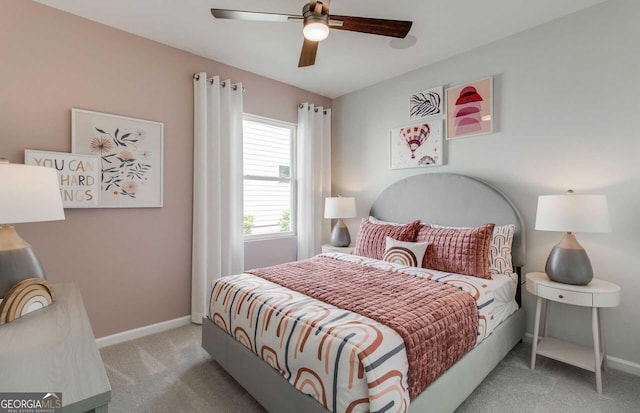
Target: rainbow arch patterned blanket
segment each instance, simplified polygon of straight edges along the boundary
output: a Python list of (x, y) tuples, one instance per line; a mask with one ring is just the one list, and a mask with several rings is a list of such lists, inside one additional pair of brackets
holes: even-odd
[(328, 410), (334, 412), (407, 412), (410, 401), (469, 350), (492, 332), (492, 291), (478, 278), (400, 265), (372, 259), (338, 253), (327, 253), (310, 259), (252, 271), (248, 273), (225, 277), (214, 282), (210, 302), (210, 320), (268, 363), (301, 392), (311, 395)]

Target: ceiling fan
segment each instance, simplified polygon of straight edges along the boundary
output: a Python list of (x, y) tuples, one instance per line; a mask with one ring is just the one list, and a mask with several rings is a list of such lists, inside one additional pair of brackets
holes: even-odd
[(412, 25), (411, 21), (394, 20), (347, 16), (329, 15), (329, 0), (312, 0), (303, 6), (302, 15), (291, 15), (249, 11), (218, 9), (211, 9), (211, 13), (215, 18), (259, 21), (286, 22), (304, 22), (303, 31), (304, 39), (298, 67), (314, 66), (316, 58), (318, 43), (328, 37), (330, 28), (399, 38), (405, 38)]

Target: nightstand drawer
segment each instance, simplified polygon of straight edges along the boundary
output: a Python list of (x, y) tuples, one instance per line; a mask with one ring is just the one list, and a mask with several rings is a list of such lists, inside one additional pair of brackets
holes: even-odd
[(540, 297), (552, 300), (557, 302), (561, 302), (573, 305), (586, 306), (591, 307), (593, 304), (593, 296), (591, 293), (587, 293), (563, 290), (542, 285), (538, 285), (537, 290), (537, 295)]

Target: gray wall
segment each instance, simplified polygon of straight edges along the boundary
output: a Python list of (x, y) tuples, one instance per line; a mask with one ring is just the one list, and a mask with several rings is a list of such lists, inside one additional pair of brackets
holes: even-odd
[[(537, 196), (543, 194), (560, 194), (570, 187), (582, 194), (604, 194), (608, 197), (613, 231), (606, 234), (577, 234), (578, 239), (589, 253), (597, 277), (617, 283), (623, 289), (621, 306), (605, 311), (605, 332), (610, 355), (631, 362), (631, 367), (640, 368), (640, 307), (635, 303), (640, 295), (640, 272), (634, 259), (640, 250), (638, 214), (640, 203), (640, 136), (637, 125), (640, 114), (640, 27), (637, 23), (640, 7), (638, 0), (612, 0), (602, 4), (438, 63), (336, 99), (333, 103), (333, 192), (356, 197), (359, 216), (366, 216), (373, 200), (388, 185), (406, 176), (423, 173), (450, 172), (465, 174), (485, 180), (504, 191), (522, 213), (526, 223), (528, 248), (526, 272), (542, 270), (548, 253), (562, 233), (534, 231)], [(452, 85), (489, 76), (494, 75), (494, 109), (496, 133), (445, 142), (446, 165), (442, 167), (396, 170), (389, 169), (389, 129), (408, 124), (408, 94), (434, 86)], [(590, 345), (591, 329), (589, 309), (554, 304), (550, 330), (553, 335)], [(524, 302), (528, 315), (528, 332), (532, 332), (535, 300), (526, 292)], [(352, 235), (357, 233), (358, 219), (348, 221)]]

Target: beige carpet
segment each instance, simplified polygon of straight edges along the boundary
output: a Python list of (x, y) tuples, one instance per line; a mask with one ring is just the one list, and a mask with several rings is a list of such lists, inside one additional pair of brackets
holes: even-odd
[[(187, 326), (102, 349), (101, 353), (112, 388), (112, 400), (108, 410), (113, 413), (153, 412), (158, 413), (197, 412), (230, 413), (265, 412), (200, 346), (200, 326)], [(528, 368), (530, 345), (520, 344), (508, 355), (460, 407), (456, 413), (513, 412), (552, 413), (592, 412), (597, 413), (640, 413), (640, 378), (611, 369), (603, 375), (603, 396), (597, 396), (592, 373), (541, 357), (534, 372)]]
[(194, 324), (105, 348), (100, 350), (112, 388), (112, 401), (109, 406), (109, 413), (153, 412), (158, 413), (195, 412), (245, 413), (264, 412), (257, 402), (218, 365), (201, 346), (201, 327)]

